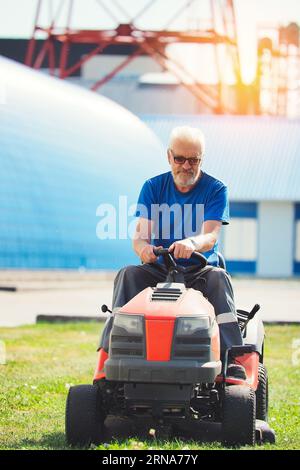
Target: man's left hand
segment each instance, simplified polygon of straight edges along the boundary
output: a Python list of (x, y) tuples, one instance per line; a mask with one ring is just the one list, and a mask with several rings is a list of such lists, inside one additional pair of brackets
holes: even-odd
[(184, 240), (177, 241), (172, 244), (169, 248), (169, 252), (173, 252), (173, 254), (175, 258), (182, 258), (189, 259), (194, 251), (195, 251), (195, 249), (194, 245), (191, 240), (187, 239), (182, 239)]

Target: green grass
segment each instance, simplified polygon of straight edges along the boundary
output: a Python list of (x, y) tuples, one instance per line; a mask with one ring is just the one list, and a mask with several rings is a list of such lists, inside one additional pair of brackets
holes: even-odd
[[(76, 324), (41, 324), (16, 328), (0, 328), (0, 339), (5, 342), (7, 353), (7, 365), (0, 365), (0, 449), (65, 449), (64, 426), (65, 401), (68, 387), (72, 384), (91, 383), (96, 361), (96, 348), (100, 330), (102, 326), (97, 323), (78, 323)], [(266, 327), (267, 335), (265, 354), (270, 383), (270, 423), (277, 435), (276, 445), (265, 445), (257, 448), (262, 449), (300, 449), (300, 420), (299, 405), (300, 367), (292, 364), (293, 340), (300, 339), (300, 326), (273, 326)], [(118, 440), (112, 439), (99, 449), (223, 449), (219, 443), (204, 443), (187, 440), (158, 441), (152, 438), (146, 439), (137, 436), (130, 439)]]

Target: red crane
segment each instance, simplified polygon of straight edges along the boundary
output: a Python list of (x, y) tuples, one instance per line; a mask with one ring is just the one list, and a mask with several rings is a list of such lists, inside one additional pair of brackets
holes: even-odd
[[(119, 4), (117, 0), (111, 1), (109, 7), (101, 0), (94, 0), (105, 14), (110, 16), (116, 24), (115, 29), (76, 29), (72, 27), (72, 17), (74, 13), (74, 5), (77, 0), (59, 0), (56, 11), (50, 14), (49, 22), (47, 26), (41, 24), (41, 13), (44, 7), (45, 0), (38, 0), (32, 36), (29, 41), (26, 55), (25, 64), (36, 69), (40, 69), (47, 58), (50, 73), (54, 76), (58, 68), (58, 76), (64, 79), (80, 69), (80, 67), (94, 56), (102, 53), (108, 46), (121, 45), (130, 45), (134, 51), (102, 78), (92, 85), (92, 90), (96, 91), (111, 79), (137, 57), (141, 55), (148, 55), (160, 65), (163, 70), (171, 72), (178, 80), (180, 84), (185, 87), (199, 100), (215, 113), (227, 112), (232, 113), (238, 112), (237, 108), (225, 105), (222, 90), (221, 64), (219, 58), (219, 45), (225, 46), (227, 57), (231, 64), (237, 83), (241, 83), (241, 78), (235, 13), (233, 0), (209, 0), (210, 10), (210, 27), (186, 31), (170, 30), (172, 24), (197, 0), (188, 0), (179, 8), (172, 15), (161, 30), (144, 30), (135, 26), (138, 19), (150, 9), (157, 0), (150, 0), (131, 18), (124, 6)], [(218, 84), (217, 87), (201, 83), (183, 64), (169, 55), (167, 45), (183, 43), (198, 44), (210, 44), (214, 46)], [(74, 63), (69, 64), (70, 50), (76, 44), (84, 44), (93, 45), (92, 50)], [(129, 20), (125, 23), (120, 22), (110, 7), (112, 3)], [(37, 38), (42, 32), (45, 38), (41, 48), (38, 47)], [(63, 9), (66, 12), (64, 26), (61, 26), (61, 16)], [(57, 50), (55, 46), (57, 42), (60, 46)]]

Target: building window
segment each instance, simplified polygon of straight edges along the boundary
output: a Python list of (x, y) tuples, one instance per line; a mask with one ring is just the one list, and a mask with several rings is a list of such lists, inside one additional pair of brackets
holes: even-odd
[(296, 274), (300, 274), (300, 203), (296, 203), (295, 206), (295, 241), (294, 262), (294, 273)]
[(256, 235), (257, 227), (257, 223), (255, 219), (247, 218), (231, 218), (230, 225), (226, 230), (226, 234), (225, 238), (224, 253), (225, 258), (229, 260), (252, 261), (256, 261), (257, 253), (257, 239)]
[(295, 245), (295, 260), (296, 262), (300, 262), (300, 220), (296, 221), (296, 230)]
[(232, 202), (230, 205), (230, 225), (224, 229), (224, 235), (223, 250), (227, 265), (228, 271), (234, 274), (243, 273), (247, 273), (252, 274), (256, 272), (257, 248), (257, 204), (250, 202), (245, 203), (241, 202)]

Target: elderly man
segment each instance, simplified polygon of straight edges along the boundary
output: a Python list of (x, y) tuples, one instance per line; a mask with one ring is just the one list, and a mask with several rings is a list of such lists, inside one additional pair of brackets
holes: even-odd
[[(242, 345), (242, 339), (236, 316), (233, 293), (230, 277), (226, 271), (218, 267), (217, 242), (222, 224), (229, 224), (229, 216), (227, 188), (221, 181), (209, 175), (201, 169), (205, 150), (204, 136), (200, 130), (188, 127), (177, 127), (172, 132), (167, 156), (171, 171), (146, 180), (139, 197), (137, 214), (139, 218), (133, 243), (133, 247), (143, 264), (136, 266), (128, 266), (120, 270), (115, 278), (113, 300), (113, 312), (122, 306), (147, 286), (154, 286), (159, 282), (164, 282), (166, 275), (166, 269), (161, 259), (156, 257), (153, 251), (155, 247), (169, 248), (179, 264), (185, 266), (185, 286), (200, 290), (214, 307), (220, 329), (221, 345), (221, 353), (233, 345)], [(191, 256), (194, 251), (201, 252), (208, 260), (208, 266), (200, 270), (198, 261)], [(103, 348), (107, 351), (111, 319), (106, 325), (102, 341)], [(203, 221), (198, 231), (192, 230), (202, 217)], [(233, 367), (238, 377), (245, 372)], [(164, 215), (161, 206), (166, 209)], [(162, 217), (167, 214), (170, 218)]]

